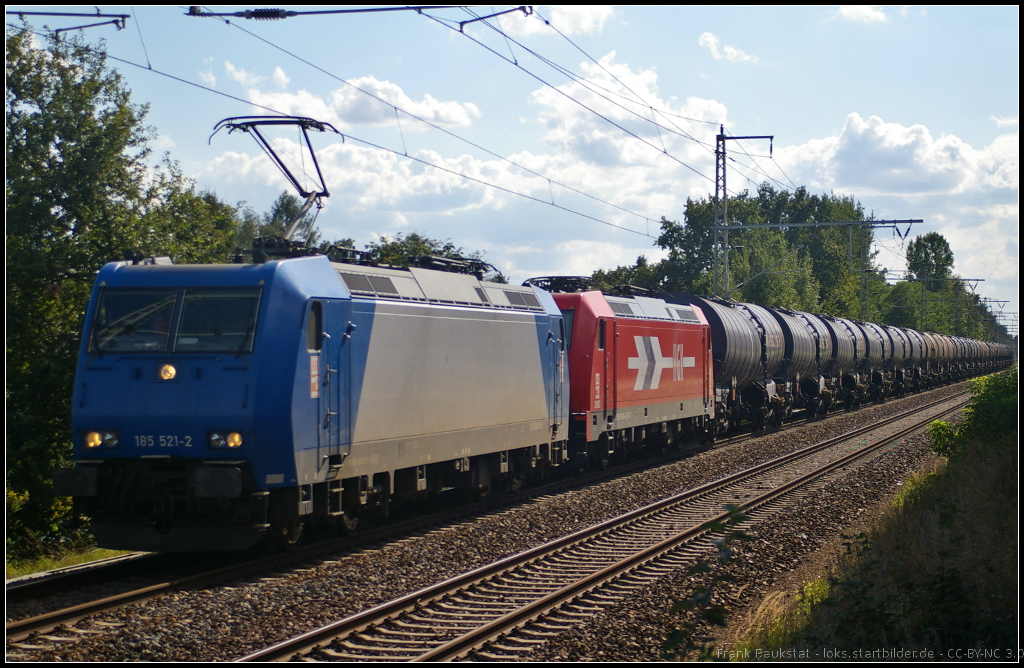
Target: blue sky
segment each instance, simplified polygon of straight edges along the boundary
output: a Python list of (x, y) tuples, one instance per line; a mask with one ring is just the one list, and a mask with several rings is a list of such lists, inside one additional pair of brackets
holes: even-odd
[[(274, 21), (185, 17), (186, 7), (101, 7), (103, 12), (132, 14), (124, 31), (102, 26), (84, 31), (89, 42), (105, 41), (109, 54), (283, 112), (327, 120), (351, 138), (343, 144), (334, 134), (313, 137), (332, 194), (318, 220), (326, 238), (353, 237), (360, 246), (380, 235), (417, 231), (475, 250), (518, 282), (532, 275), (582, 274), (661, 255), (652, 244), (660, 217), (680, 220), (686, 199), (706, 196), (713, 190), (715, 135), (721, 122), (731, 135), (775, 135), (772, 158), (743, 156), (731, 141), (730, 190), (739, 191), (770, 176), (785, 186), (854, 196), (880, 219), (923, 218), (914, 235), (938, 230), (951, 242), (960, 276), (986, 279), (977, 289), (985, 297), (1009, 300), (1004, 310), (1018, 312), (1019, 241), (1018, 8), (959, 8), (902, 6), (789, 8), (537, 7), (535, 15), (507, 14), (490, 23), (509, 38), (479, 22), (457, 27), (471, 16), (461, 9), (297, 17)], [(264, 212), (287, 184), (246, 136), (222, 133), (206, 143), (217, 120), (267, 111), (113, 60), (158, 133), (155, 149), (168, 152), (201, 187)], [(903, 269), (903, 241), (879, 230), (879, 263)], [(423, 161), (596, 218), (602, 223), (423, 165)], [(618, 107), (542, 61), (542, 57), (602, 88)], [(294, 131), (277, 137), (281, 149), (298, 160)], [(72, 27), (77, 19), (32, 18), (33, 26)], [(767, 155), (767, 142), (741, 143), (754, 156)], [(413, 119), (423, 117), (481, 149)], [(42, 11), (42, 7), (11, 5), (8, 10)], [(246, 8), (214, 6), (205, 9), (223, 13)], [(386, 101), (374, 99), (343, 82), (348, 81)], [(392, 150), (370, 148), (352, 137)]]

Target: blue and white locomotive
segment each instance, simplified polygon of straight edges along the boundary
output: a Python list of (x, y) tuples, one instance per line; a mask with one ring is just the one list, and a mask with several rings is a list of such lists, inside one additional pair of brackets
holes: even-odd
[(310, 522), (351, 525), (372, 511), (386, 511), (387, 504), (455, 487), (469, 489), (512, 488), (564, 460), (567, 429), (567, 383), (562, 316), (552, 297), (542, 290), (487, 282), (471, 275), (414, 268), (406, 270), (332, 263), (323, 255), (250, 264), (174, 265), (165, 259), (109, 263), (99, 272), (88, 308), (75, 384), (72, 419), (75, 467), (55, 472), (56, 493), (73, 496), (79, 513), (89, 517), (99, 546), (138, 550), (241, 549), (267, 538), (295, 541)]

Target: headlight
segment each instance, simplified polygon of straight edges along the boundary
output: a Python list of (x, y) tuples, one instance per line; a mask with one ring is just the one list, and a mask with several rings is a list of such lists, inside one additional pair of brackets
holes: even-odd
[(94, 431), (86, 434), (84, 441), (87, 448), (92, 449), (101, 447), (106, 448), (115, 448), (119, 446), (119, 432), (109, 431), (98, 432)]
[(241, 448), (243, 440), (242, 434), (238, 432), (232, 432), (218, 431), (208, 433), (208, 444), (211, 449), (236, 449)]
[(165, 364), (160, 367), (159, 371), (159, 375), (162, 380), (173, 380), (176, 376), (176, 369), (173, 365), (169, 364)]

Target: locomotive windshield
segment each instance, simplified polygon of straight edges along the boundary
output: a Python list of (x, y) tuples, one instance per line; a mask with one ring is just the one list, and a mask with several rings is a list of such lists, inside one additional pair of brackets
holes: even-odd
[(186, 289), (174, 347), (174, 352), (251, 352), (260, 296), (260, 288), (243, 288), (239, 289)]
[(180, 291), (176, 289), (121, 289), (107, 288), (100, 292), (89, 350), (94, 353), (246, 353), (252, 351), (261, 288), (190, 288)]
[(111, 290), (101, 291), (95, 319), (91, 349), (95, 352), (166, 352), (177, 293), (175, 289), (134, 290)]

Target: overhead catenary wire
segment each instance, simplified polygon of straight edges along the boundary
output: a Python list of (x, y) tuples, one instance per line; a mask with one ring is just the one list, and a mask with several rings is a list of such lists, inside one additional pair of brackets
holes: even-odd
[[(407, 156), (396, 150), (373, 143), (350, 134), (338, 132), (343, 140), (347, 139), (384, 152), (390, 153), (398, 157), (403, 157), (418, 163), (521, 198), (547, 205), (574, 215), (626, 232), (649, 238), (655, 238), (650, 234), (632, 229), (555, 203), (523, 193), (435, 164), (414, 156)], [(101, 50), (83, 45), (81, 48), (108, 58), (194, 87), (214, 94), (282, 116), (288, 116), (285, 112), (249, 101), (147, 66), (111, 55)], [(554, 183), (573, 191), (580, 192), (573, 188), (549, 179), (549, 183)], [(47, 37), (45, 33), (32, 30), (32, 33), (41, 37)], [(6, 25), (17, 30), (23, 30), (24, 26)], [(605, 204), (632, 213), (627, 210), (610, 203)], [(547, 178), (542, 175), (531, 172), (540, 178)], [(649, 222), (649, 218), (643, 217)]]
[[(595, 58), (577, 44), (548, 20), (543, 17), (540, 13), (535, 11), (534, 15), (543, 22), (577, 50), (634, 96), (640, 104), (643, 104), (649, 107), (653, 113), (664, 115), (671, 115), (691, 122), (706, 123), (714, 125), (719, 123), (716, 121), (707, 121), (683, 116), (659, 109), (655, 110), (652, 105), (640, 95), (633, 90), (624, 82)], [(710, 143), (695, 139), (676, 125), (683, 135), (693, 140), (708, 150), (713, 152)], [(769, 175), (757, 164), (757, 171), (767, 178), (777, 183), (786, 190), (789, 188)], [(779, 166), (780, 171), (793, 186), (796, 190), (798, 187)], [(753, 160), (756, 157), (748, 153), (741, 147), (740, 152), (745, 154)], [(655, 121), (654, 124), (658, 129), (660, 135), (662, 126)], [(748, 165), (732, 160), (738, 164), (752, 170)], [(539, 57), (541, 57), (536, 52), (532, 52)], [(546, 59), (542, 59), (546, 62), (551, 62)], [(748, 177), (747, 181), (753, 183)], [(559, 67), (559, 69), (564, 71), (564, 68)], [(772, 156), (760, 156), (770, 158)]]
[[(737, 140), (735, 145), (739, 148), (739, 152), (751, 158), (755, 166), (753, 169), (771, 181), (777, 184), (785, 190), (789, 190), (789, 187), (780, 181), (769, 175), (763, 170), (754, 158), (754, 156), (750, 155), (742, 146), (738, 140)], [(742, 164), (741, 162), (736, 164)]]
[[(659, 133), (663, 130), (691, 140), (704, 147), (712, 147), (711, 143), (697, 139), (674, 123), (676, 130), (658, 123), (656, 119), (647, 119), (641, 112), (627, 108), (596, 91), (597, 89), (629, 103), (650, 109), (659, 114), (662, 110), (657, 110), (600, 63), (577, 46), (576, 48), (624, 88), (630, 92), (636, 100), (609, 89), (596, 82), (581, 76), (509, 36), (502, 30), (491, 25), (486, 21), (482, 21), (485, 25), (503, 36), (506, 40), (510, 39), (521, 48), (565, 76), (580, 84), (596, 95), (632, 114), (645, 122), (653, 124)], [(690, 121), (715, 125), (719, 121), (705, 121), (674, 114), (674, 116)], [(534, 11), (534, 16), (557, 31), (558, 30)], [(473, 14), (472, 9), (462, 8), (468, 13)], [(437, 17), (426, 15), (430, 18), (437, 20)]]
[[(613, 203), (569, 185), (558, 181), (486, 148), (418, 115), (399, 107), (319, 66), (312, 62), (230, 21), (223, 22), (238, 29), (251, 36), (330, 77), (380, 102), (388, 107), (395, 108), (410, 117), (428, 126), (469, 145), (530, 174), (540, 178), (549, 179), (554, 183), (570, 191), (648, 222), (653, 221), (650, 217), (627, 208)], [(615, 226), (621, 229), (629, 229), (619, 226)]]
[[(547, 87), (579, 106), (609, 123), (623, 132), (657, 151), (662, 154), (661, 149), (649, 141), (626, 128), (619, 123), (583, 103), (524, 67), (502, 55), (489, 46), (465, 32), (461, 34), (478, 45), (532, 77)], [(669, 153), (662, 153), (671, 159), (704, 179), (714, 183), (713, 179)], [(450, 29), (455, 29), (427, 13), (422, 14)]]
[[(594, 89), (598, 89), (630, 103), (644, 106), (654, 114), (674, 117), (693, 122), (712, 124), (719, 122), (692, 118), (654, 108), (652, 104), (633, 90), (600, 62), (573, 42), (540, 14), (535, 11), (533, 15), (550, 27), (624, 88), (636, 99), (632, 99), (579, 75), (555, 62), (507, 35), (500, 27), (496, 28), (487, 21), (481, 21), (484, 25), (503, 36), (507, 42), (511, 40), (525, 51), (582, 86), (592, 93), (644, 121), (653, 125), (661, 138), (661, 149), (616, 124), (568, 94), (529, 71), (515, 61), (511, 61), (481, 42), (467, 35), (474, 42), (520, 69), (607, 121), (691, 169), (690, 167), (670, 154), (661, 136), (662, 130), (693, 141), (710, 153), (715, 154), (711, 143), (697, 139), (673, 121), (669, 120), (675, 129), (659, 123), (656, 118), (646, 118), (643, 114), (627, 108)], [(732, 162), (751, 171), (756, 171), (785, 190), (789, 190), (788, 186), (770, 175), (759, 166), (753, 167), (729, 157)], [(424, 15), (454, 30), (448, 23), (455, 22), (428, 14)], [(744, 174), (745, 179), (755, 188), (758, 184)], [(471, 9), (463, 8), (468, 13), (475, 16)], [(735, 197), (739, 193), (728, 191)], [(702, 178), (712, 179), (701, 174)], [(752, 158), (747, 152), (740, 151)]]

